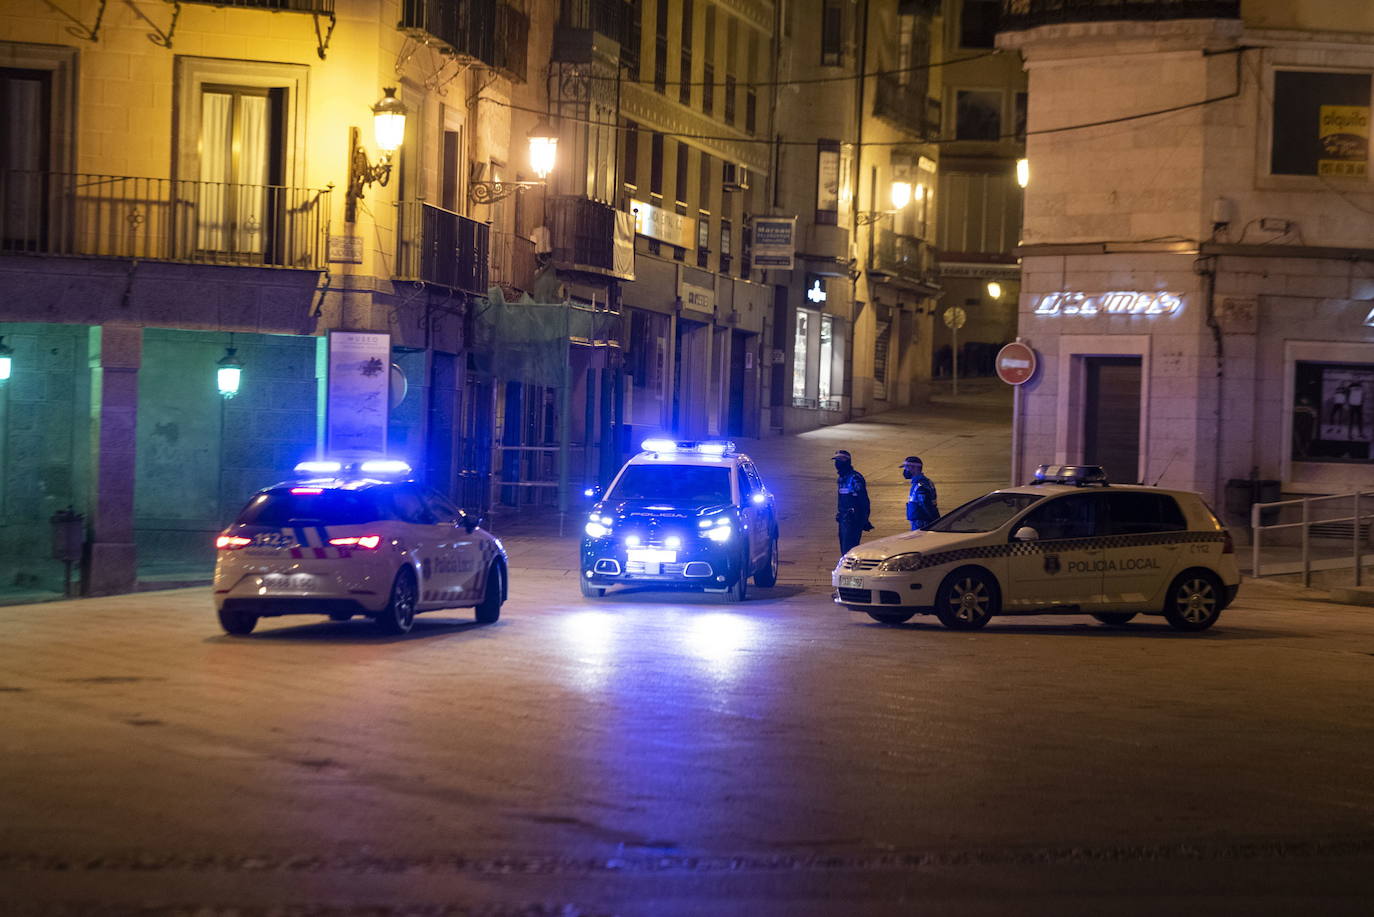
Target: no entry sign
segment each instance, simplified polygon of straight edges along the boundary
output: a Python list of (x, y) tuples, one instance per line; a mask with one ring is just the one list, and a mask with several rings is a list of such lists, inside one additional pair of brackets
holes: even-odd
[(1013, 342), (1004, 346), (996, 356), (995, 369), (1000, 379), (1009, 385), (1019, 385), (1025, 383), (1034, 375), (1037, 363), (1034, 351), (1028, 346), (1019, 342)]

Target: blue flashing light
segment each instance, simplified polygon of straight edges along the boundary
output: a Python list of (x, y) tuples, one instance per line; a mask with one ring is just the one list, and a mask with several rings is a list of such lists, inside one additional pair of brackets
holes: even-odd
[(665, 453), (694, 453), (709, 456), (722, 456), (736, 451), (736, 444), (732, 441), (675, 441), (664, 438), (652, 438), (642, 441), (641, 447), (644, 452)]
[(361, 462), (358, 468), (359, 472), (366, 474), (410, 474), (413, 470), (407, 462), (399, 460), (369, 460)]
[(299, 462), (294, 469), (299, 474), (338, 474), (342, 469), (342, 463), (337, 461), (321, 460)]
[(767, 495), (763, 493), (756, 493), (752, 495), (752, 502), (757, 505), (761, 505), (767, 503)]
[(678, 444), (672, 440), (657, 438), (652, 438), (642, 441), (641, 446), (642, 450), (648, 452), (672, 452), (677, 451)]

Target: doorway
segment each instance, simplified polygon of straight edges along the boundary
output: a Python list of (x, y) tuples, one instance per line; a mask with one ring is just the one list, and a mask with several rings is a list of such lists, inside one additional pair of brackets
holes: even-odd
[(1085, 364), (1084, 441), (1083, 457), (1085, 463), (1103, 466), (1110, 482), (1135, 483), (1139, 478), (1142, 360), (1137, 356), (1086, 357)]

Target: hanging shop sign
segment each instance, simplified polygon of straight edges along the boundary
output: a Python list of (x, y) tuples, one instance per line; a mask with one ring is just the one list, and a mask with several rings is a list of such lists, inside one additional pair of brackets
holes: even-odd
[(330, 331), (328, 335), (328, 368), (326, 414), (326, 452), (332, 456), (382, 456), (386, 454), (391, 378), (390, 333), (377, 332)]
[(752, 263), (755, 268), (789, 270), (794, 269), (796, 217), (755, 217), (752, 224), (753, 236)]
[(1028, 381), (1035, 373), (1037, 364), (1035, 352), (1027, 345), (1018, 341), (1009, 343), (999, 351), (995, 360), (995, 371), (1001, 380), (1010, 385), (1020, 385)]
[(828, 301), (828, 293), (823, 278), (809, 273), (807, 289), (805, 295), (808, 301), (818, 305), (822, 305)]
[(1174, 315), (1181, 311), (1183, 302), (1181, 295), (1168, 292), (1135, 292), (1115, 291), (1094, 295), (1078, 292), (1051, 292), (1040, 297), (1033, 310), (1035, 315), (1076, 315), (1087, 316), (1121, 314)]
[(631, 200), (630, 206), (635, 222), (635, 231), (639, 234), (685, 249), (693, 248), (696, 239), (695, 220), (662, 208), (637, 200)]

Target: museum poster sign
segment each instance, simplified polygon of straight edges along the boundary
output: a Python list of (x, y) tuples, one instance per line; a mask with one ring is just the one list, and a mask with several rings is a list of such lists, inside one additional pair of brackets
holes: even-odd
[(326, 412), (326, 453), (332, 456), (382, 456), (386, 454), (389, 413), (389, 393), (391, 356), (390, 333), (381, 332), (330, 331), (328, 335), (328, 366)]

